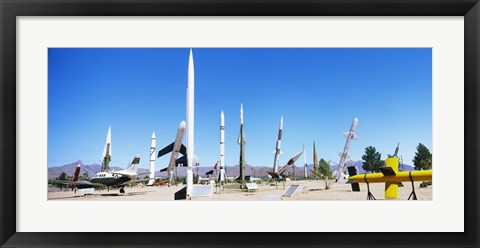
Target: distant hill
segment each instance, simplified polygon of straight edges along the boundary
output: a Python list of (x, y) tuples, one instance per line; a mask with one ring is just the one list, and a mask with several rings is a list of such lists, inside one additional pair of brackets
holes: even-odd
[[(80, 161), (56, 167), (52, 167), (48, 168), (48, 178), (53, 179), (60, 176), (62, 172), (66, 172), (67, 176), (72, 176), (78, 164), (82, 165), (81, 166), (80, 176), (87, 172), (90, 178), (92, 177), (97, 173), (101, 171), (101, 165), (96, 163), (88, 165), (84, 164)], [(247, 164), (245, 170), (245, 174), (256, 177), (266, 177), (268, 172), (272, 171), (272, 166), (255, 166)], [(295, 172), (291, 166), (287, 171), (288, 175), (294, 175), (297, 177), (304, 177), (304, 170), (303, 165), (295, 165)], [(231, 166), (226, 166), (226, 172), (227, 176), (239, 176), (239, 165), (238, 164)], [(365, 173), (362, 167), (363, 163), (361, 160), (355, 161), (349, 160), (347, 162), (347, 166), (356, 166), (358, 173)], [(194, 167), (193, 170), (194, 174), (200, 174), (200, 176), (205, 177), (205, 173), (213, 169), (213, 167)], [(177, 167), (176, 172), (178, 177), (185, 177), (186, 175), (187, 167)], [(164, 172), (158, 172), (165, 167), (161, 165), (161, 169), (158, 165), (156, 167), (155, 176), (166, 178), (168, 173)], [(409, 171), (414, 170), (414, 166), (406, 165), (399, 165), (399, 171)], [(149, 173), (149, 169), (139, 168), (138, 171), (139, 174), (145, 174), (140, 176), (142, 178)], [(313, 164), (309, 164), (307, 167), (308, 174), (310, 175), (313, 168)], [(125, 169), (123, 168), (114, 166), (109, 168), (114, 171)], [(337, 165), (331, 165), (330, 167), (333, 173), (337, 169)]]
[[(363, 168), (363, 162), (362, 160), (354, 161), (350, 160), (346, 162), (346, 166), (355, 166), (357, 169), (357, 173), (360, 174), (365, 173), (365, 171)], [(406, 164), (400, 164), (399, 167), (399, 171), (410, 171), (414, 170), (414, 167)], [(330, 167), (332, 171), (332, 172), (336, 170), (338, 166), (336, 165), (331, 165)]]
[[(62, 172), (65, 172), (67, 176), (73, 176), (74, 173), (78, 164), (82, 165), (81, 166), (80, 175), (81, 177), (84, 173), (88, 173), (89, 177), (92, 177), (97, 173), (101, 171), (101, 165), (95, 163), (93, 164), (88, 165), (84, 164), (79, 160), (79, 161), (61, 166), (48, 168), (48, 179), (53, 179), (60, 176)], [(120, 170), (124, 169), (119, 167), (113, 166), (115, 167), (110, 167), (110, 169), (115, 170)]]

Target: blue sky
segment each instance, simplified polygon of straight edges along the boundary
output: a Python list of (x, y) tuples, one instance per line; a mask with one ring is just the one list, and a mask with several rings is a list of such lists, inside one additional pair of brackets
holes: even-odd
[[(195, 154), (201, 158), (201, 166), (213, 166), (219, 158), (219, 126), (221, 109), (225, 114), (225, 160), (227, 165), (237, 164), (239, 159), (239, 146), (236, 142), (239, 131), (239, 114), (240, 102), (244, 105), (246, 163), (261, 166), (272, 166), (280, 118), (284, 116), (281, 163), (283, 165), (306, 145), (307, 163), (313, 163), (312, 142), (316, 142), (318, 157), (339, 162), (338, 152), (344, 149), (345, 139), (340, 133), (349, 130), (354, 117), (358, 117), (357, 135), (361, 138), (351, 144), (351, 160), (361, 160), (366, 146), (375, 146), (385, 160), (388, 153), (393, 153), (398, 141), (404, 164), (411, 164), (418, 144), (423, 142), (432, 152), (432, 49), (414, 48), (389, 49), (291, 48), (286, 49), (244, 48), (214, 49), (194, 48), (195, 78)], [(175, 137), (179, 123), (186, 118), (186, 90), (189, 49), (143, 48), (49, 48), (48, 53), (48, 167), (59, 166), (79, 160), (86, 164), (100, 163), (108, 127), (112, 127), (112, 165), (123, 167), (136, 155), (141, 155), (140, 168), (148, 168), (151, 134), (155, 132), (157, 139), (157, 151), (172, 142)], [(156, 171), (167, 166), (169, 155), (156, 160)], [(303, 164), (303, 158), (296, 163)]]

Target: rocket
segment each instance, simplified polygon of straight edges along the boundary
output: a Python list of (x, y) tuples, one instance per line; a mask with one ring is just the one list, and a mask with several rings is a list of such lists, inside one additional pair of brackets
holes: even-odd
[(306, 180), (308, 176), (307, 167), (308, 166), (306, 160), (306, 155), (305, 148), (303, 145), (303, 149), (304, 165), (304, 176)]
[(149, 168), (150, 170), (149, 178), (151, 179), (149, 180), (148, 185), (153, 185), (154, 179), (155, 165), (155, 161), (156, 141), (156, 137), (154, 132), (153, 131), (151, 138), (150, 158)]
[(272, 175), (272, 179), (281, 178), (282, 175), (288, 168), (289, 167), (295, 163), (295, 161), (297, 161), (303, 153), (303, 150), (297, 154), (287, 162), (288, 163), (277, 172), (267, 172), (271, 177)]
[(274, 159), (273, 172), (275, 173), (279, 172), (278, 171), (279, 164), (278, 166), (279, 161), (279, 157), (281, 153), (282, 153), (280, 149), (281, 143), (282, 134), (283, 124), (283, 117), (282, 115), (280, 122), (279, 130), (278, 133), (278, 137), (276, 143), (276, 149), (274, 152), (275, 154)]
[(358, 119), (356, 116), (353, 121), (349, 132), (343, 132), (343, 137), (344, 135), (347, 139), (344, 148), (343, 152), (339, 152), (340, 160), (337, 171), (336, 172), (336, 183), (340, 179), (345, 176), (345, 169), (346, 159), (350, 157), (349, 152), (350, 144), (352, 140), (358, 140), (358, 136), (356, 134), (356, 128), (358, 123)]
[(109, 170), (109, 163), (111, 160), (111, 154), (112, 156), (111, 147), (111, 128), (110, 125), (107, 134), (106, 142), (102, 156), (102, 172), (105, 172)]
[[(178, 155), (181, 149), (182, 143), (185, 127), (185, 121), (182, 121), (179, 125), (175, 140), (173, 144), (172, 152), (171, 155), (168, 167), (167, 173), (169, 177), (169, 184), (171, 185), (173, 181), (173, 175), (177, 159), (178, 159)], [(187, 159), (189, 159), (189, 156), (187, 156)], [(187, 153), (188, 155), (188, 150)]]
[(186, 106), (186, 120), (187, 142), (187, 165), (188, 163), (187, 172), (187, 190), (186, 188), (187, 199), (191, 198), (193, 187), (193, 171), (192, 171), (194, 148), (194, 66), (192, 49), (190, 49), (189, 61), (188, 66), (188, 70)]
[(314, 172), (317, 172), (318, 168), (318, 159), (316, 151), (315, 142), (313, 142), (313, 160), (314, 162), (313, 166)]
[(219, 180), (220, 182), (224, 182), (225, 181), (224, 154), (224, 136), (225, 134), (224, 113), (225, 112), (221, 111), (220, 120), (220, 175)]
[(239, 178), (241, 181), (241, 186), (243, 189), (243, 187), (245, 180), (245, 152), (244, 147), (246, 143), (244, 136), (243, 123), (243, 104), (241, 104), (240, 111), (240, 130), (237, 143), (240, 145), (240, 162), (239, 160), (240, 174)]

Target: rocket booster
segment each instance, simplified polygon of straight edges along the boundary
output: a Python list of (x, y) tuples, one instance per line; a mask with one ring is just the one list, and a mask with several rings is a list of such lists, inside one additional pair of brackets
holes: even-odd
[(339, 154), (340, 158), (340, 160), (338, 168), (336, 174), (336, 181), (337, 181), (344, 175), (345, 169), (346, 159), (349, 158), (349, 152), (350, 144), (352, 140), (356, 140), (359, 138), (356, 134), (356, 128), (358, 123), (358, 119), (356, 116), (353, 121), (349, 132), (343, 132), (343, 135), (347, 138), (346, 143), (344, 147), (344, 151)]
[(186, 104), (187, 110), (186, 109), (187, 115), (186, 121), (187, 139), (187, 161), (188, 165), (187, 170), (187, 199), (190, 197), (193, 189), (193, 174), (192, 167), (193, 163), (194, 147), (194, 66), (192, 49), (190, 49), (188, 68), (187, 94), (187, 100)]
[[(174, 143), (169, 163), (168, 168), (168, 172), (169, 180), (170, 184), (172, 183), (173, 179), (173, 174), (176, 162), (177, 158), (178, 160), (178, 155), (180, 151), (182, 143), (185, 127), (185, 121), (182, 121), (179, 125), (178, 129)], [(187, 160), (189, 157), (189, 155), (188, 157), (187, 155)], [(188, 151), (187, 154), (188, 155)]]
[(220, 117), (220, 175), (219, 179), (221, 182), (225, 181), (225, 177), (224, 158), (224, 137), (225, 133), (224, 118), (224, 114), (222, 110)]
[(155, 165), (155, 161), (156, 141), (156, 137), (154, 132), (153, 131), (151, 138), (150, 158), (149, 168), (150, 170), (149, 178), (152, 179), (154, 179)]
[(102, 156), (102, 171), (108, 171), (109, 167), (109, 163), (111, 160), (112, 153), (111, 150), (111, 128), (110, 125), (107, 133), (106, 142)]
[(283, 117), (282, 115), (280, 122), (279, 130), (278, 132), (278, 136), (276, 144), (276, 149), (274, 152), (275, 154), (274, 159), (274, 163), (273, 172), (277, 173), (278, 171), (279, 155), (280, 157), (281, 151), (280, 149), (282, 136), (283, 124)]

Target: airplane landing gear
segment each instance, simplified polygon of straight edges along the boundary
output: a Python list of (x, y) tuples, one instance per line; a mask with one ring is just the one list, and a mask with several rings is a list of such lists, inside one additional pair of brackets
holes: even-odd
[(124, 187), (120, 188), (120, 193), (124, 194), (125, 192), (124, 188), (122, 188)]

